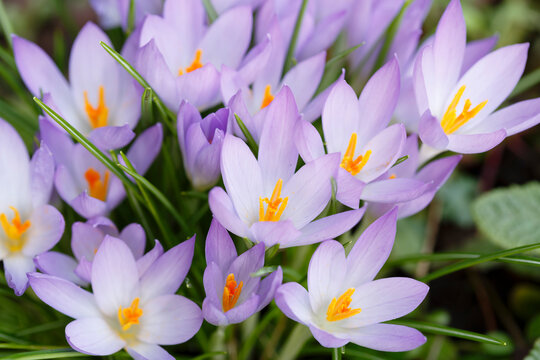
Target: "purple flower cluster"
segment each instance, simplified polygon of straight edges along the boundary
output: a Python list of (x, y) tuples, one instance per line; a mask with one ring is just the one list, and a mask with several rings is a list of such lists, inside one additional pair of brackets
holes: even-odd
[[(413, 279), (396, 277), (373, 280), (391, 253), (398, 219), (424, 210), (465, 154), (484, 152), (499, 144), (504, 138), (540, 123), (540, 99), (527, 100), (498, 110), (524, 73), (528, 44), (511, 45), (491, 52), (493, 39), (467, 44), (465, 24), (459, 0), (452, 0), (439, 22), (435, 35), (419, 45), (422, 23), (431, 1), (416, 0), (407, 8), (385, 63), (376, 69), (381, 49), (378, 41), (405, 1), (312, 1), (301, 11), (302, 0), (211, 0), (218, 17), (210, 23), (201, 0), (135, 1), (134, 29), (121, 51), (177, 119), (177, 124), (165, 132), (160, 122), (135, 133), (141, 113), (141, 88), (99, 43), (112, 43), (97, 25), (86, 23), (75, 40), (69, 60), (69, 82), (42, 48), (14, 34), (13, 47), (18, 70), (27, 88), (117, 163), (125, 163), (113, 150), (127, 147), (126, 156), (139, 174), (145, 174), (159, 154), (165, 137), (178, 142), (187, 178), (196, 192), (207, 192), (213, 218), (205, 243), (206, 268), (201, 276), (206, 297), (198, 304), (176, 293), (190, 269), (194, 254), (195, 236), (165, 251), (160, 241), (150, 239), (153, 249), (145, 253), (147, 238), (143, 227), (133, 222), (120, 231), (108, 217), (127, 195), (121, 180), (80, 144), (76, 144), (48, 115), (39, 117), (39, 137), (41, 143), (31, 159), (17, 132), (0, 119), (0, 163), (2, 167), (0, 202), (0, 254), (9, 287), (22, 296), (29, 284), (39, 299), (75, 320), (66, 326), (66, 339), (73, 349), (90, 355), (110, 355), (124, 348), (134, 359), (173, 359), (161, 346), (186, 342), (198, 332), (204, 320), (217, 326), (239, 323), (265, 308), (273, 299), (286, 316), (308, 327), (321, 346), (338, 348), (350, 342), (380, 351), (407, 351), (427, 341), (416, 329), (383, 323), (410, 313), (422, 302), (428, 291), (427, 285)], [(280, 249), (320, 243), (309, 264), (306, 289), (300, 283), (283, 283), (283, 268), (277, 265), (260, 276), (269, 248)], [(346, 59), (356, 77), (349, 80), (344, 71), (320, 89), (329, 51), (341, 33), (350, 46), (366, 43)], [(90, 1), (105, 28), (128, 27), (129, 1), (95, 1)], [(62, 200), (87, 221), (70, 224), (72, 256), (51, 249), (59, 242), (65, 227), (63, 215), (49, 204), (53, 187)], [(360, 235), (347, 255), (337, 238), (359, 224), (366, 210), (376, 220)], [(239, 255), (229, 232), (253, 245)], [(295, 36), (296, 45), (291, 54), (298, 61), (289, 66), (289, 45)], [(446, 149), (458, 154), (431, 160)], [(303, 11), (302, 25), (295, 30), (296, 18)]]

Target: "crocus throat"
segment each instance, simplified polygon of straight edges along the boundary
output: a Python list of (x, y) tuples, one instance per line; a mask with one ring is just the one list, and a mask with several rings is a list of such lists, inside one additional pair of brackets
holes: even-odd
[[(281, 178), (277, 182), (270, 199), (266, 198), (259, 198), (259, 202), (260, 206), (259, 211), (259, 221), (279, 221), (281, 216), (287, 205), (288, 197), (282, 198), (280, 196), (283, 182)], [(268, 204), (265, 212), (264, 203)]]
[(94, 129), (97, 128), (107, 126), (107, 123), (109, 110), (105, 103), (104, 87), (100, 84), (99, 91), (99, 96), (98, 103), (97, 107), (93, 107), (88, 98), (88, 92), (84, 91), (85, 110), (88, 116), (89, 121), (91, 125)]
[(345, 319), (355, 315), (361, 312), (361, 308), (353, 309), (349, 307), (352, 300), (351, 296), (354, 294), (355, 290), (354, 288), (349, 288), (337, 299), (334, 297), (329, 306), (328, 306), (326, 319), (329, 321), (336, 321)]
[(118, 319), (123, 331), (129, 330), (131, 326), (135, 324), (139, 324), (139, 319), (143, 314), (143, 310), (138, 307), (139, 303), (139, 298), (137, 297), (131, 303), (130, 307), (125, 308), (119, 307), (118, 312)]
[(343, 168), (354, 176), (358, 174), (366, 164), (368, 161), (372, 152), (371, 150), (367, 150), (364, 155), (359, 155), (355, 160), (354, 157), (357, 139), (357, 133), (352, 133), (347, 149), (340, 165)]
[(230, 273), (227, 277), (225, 286), (223, 291), (222, 302), (222, 307), (224, 312), (226, 312), (233, 308), (237, 302), (242, 290), (243, 284), (241, 280), (238, 286), (233, 273)]
[(104, 175), (102, 180), (99, 172), (92, 168), (89, 168), (84, 175), (86, 180), (88, 184), (89, 191), (89, 195), (93, 197), (102, 201), (105, 201), (107, 194), (108, 184), (110, 175), (109, 171), (105, 171)]
[(265, 108), (267, 106), (273, 101), (274, 97), (271, 92), (271, 85), (266, 85), (264, 92), (263, 99), (260, 108), (261, 109)]
[(472, 105), (470, 98), (466, 100), (462, 111), (458, 116), (456, 108), (467, 86), (462, 85), (454, 97), (452, 101), (448, 107), (441, 121), (441, 125), (443, 130), (446, 134), (451, 134), (458, 130), (462, 126), (479, 113), (486, 104), (487, 104), (487, 100), (486, 100), (479, 104), (469, 111), (469, 110)]
[(202, 50), (197, 48), (194, 59), (191, 64), (187, 67), (183, 69), (181, 67), (178, 71), (178, 76), (180, 76), (186, 73), (188, 73), (203, 67), (203, 64), (201, 60), (202, 58)]
[(32, 223), (28, 220), (23, 223), (21, 222), (20, 215), (18, 211), (15, 207), (10, 207), (14, 214), (14, 217), (9, 221), (4, 213), (0, 214), (0, 223), (4, 231), (7, 236), (7, 246), (10, 252), (15, 252), (20, 251), (24, 245), (24, 239), (22, 239), (22, 235), (30, 228), (31, 224)]

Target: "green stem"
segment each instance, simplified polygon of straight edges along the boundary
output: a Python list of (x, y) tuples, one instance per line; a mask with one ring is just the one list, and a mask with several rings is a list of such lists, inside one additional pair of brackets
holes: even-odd
[(335, 360), (341, 360), (342, 358), (341, 348), (333, 348), (332, 353), (332, 359)]

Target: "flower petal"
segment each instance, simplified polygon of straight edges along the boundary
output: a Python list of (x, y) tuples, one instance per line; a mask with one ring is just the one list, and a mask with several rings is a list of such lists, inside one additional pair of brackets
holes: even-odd
[(160, 123), (148, 128), (137, 137), (127, 152), (127, 156), (139, 174), (144, 174), (148, 170), (158, 154), (160, 153), (163, 137), (163, 130), (162, 125)]
[(238, 216), (231, 199), (225, 191), (220, 187), (214, 187), (209, 193), (209, 205), (213, 215), (226, 228), (233, 233), (241, 237), (248, 237), (249, 231), (245, 224)]
[(65, 279), (80, 286), (85, 286), (88, 284), (75, 274), (75, 270), (78, 264), (74, 258), (62, 253), (51, 251), (39, 255), (34, 258), (34, 262), (37, 268), (42, 272), (46, 274)]
[(416, 348), (422, 345), (426, 342), (426, 337), (417, 330), (406, 326), (387, 324), (374, 324), (372, 325), (360, 327), (351, 331), (351, 342), (364, 347), (380, 351), (408, 351)]
[(209, 264), (212, 262), (216, 263), (220, 269), (224, 272), (227, 270), (231, 263), (237, 256), (237, 252), (232, 239), (225, 228), (214, 218), (211, 223), (207, 236), (205, 246), (205, 251), (206, 263)]
[(119, 237), (121, 239), (127, 244), (136, 259), (138, 259), (143, 256), (145, 247), (146, 239), (145, 231), (142, 226), (136, 223), (133, 223), (126, 226), (122, 231)]
[(303, 119), (297, 122), (295, 129), (296, 147), (298, 151), (304, 162), (308, 162), (316, 159), (325, 155), (323, 143), (320, 135), (313, 125)]
[(174, 360), (175, 358), (171, 355), (164, 349), (158, 345), (140, 342), (135, 344), (131, 344), (130, 346), (126, 347), (126, 351), (136, 360), (146, 360), (150, 359), (155, 360)]
[(433, 116), (431, 114), (429, 110), (427, 110), (420, 119), (418, 131), (421, 140), (425, 143), (434, 148), (442, 150), (446, 149), (449, 143), (449, 138), (444, 132), (441, 126), (439, 121)]
[(154, 248), (143, 256), (138, 259), (136, 263), (138, 271), (139, 278), (142, 278), (145, 273), (148, 269), (154, 262), (158, 258), (163, 254), (163, 248), (161, 244), (158, 240), (155, 240)]
[(228, 325), (229, 322), (226, 316), (220, 308), (207, 298), (205, 298), (202, 305), (202, 312), (205, 320), (211, 324), (217, 326), (221, 326)]
[(274, 297), (275, 293), (277, 289), (282, 283), (283, 276), (283, 272), (280, 266), (278, 266), (277, 270), (276, 270), (262, 280), (257, 291), (257, 295), (259, 296), (259, 302), (256, 312), (260, 311), (269, 304)]
[(94, 145), (103, 150), (108, 150), (121, 148), (125, 146), (135, 137), (135, 133), (131, 130), (128, 124), (121, 126), (106, 126), (97, 128), (91, 131), (88, 137)]
[(323, 75), (326, 57), (326, 52), (322, 52), (300, 62), (288, 71), (285, 75), (282, 81), (282, 85), (289, 86), (294, 96), (294, 98), (299, 109), (303, 109), (308, 103), (315, 93)]
[(67, 341), (72, 348), (79, 352), (92, 355), (99, 356), (111, 355), (122, 349), (127, 343), (115, 333), (103, 318), (99, 317), (88, 317), (73, 321), (67, 325), (65, 330)]
[(428, 183), (420, 180), (407, 178), (398, 178), (394, 179), (389, 179), (371, 182), (365, 186), (361, 198), (369, 202), (392, 203), (402, 202), (412, 200), (417, 198), (424, 194), (431, 186), (431, 179)]
[(461, 72), (462, 75), (469, 70), (478, 60), (482, 58), (490, 52), (495, 46), (499, 36), (493, 36), (491, 37), (482, 39), (474, 41), (469, 42), (466, 46)]
[(26, 235), (26, 242), (22, 250), (24, 255), (31, 257), (44, 252), (52, 248), (60, 239), (64, 231), (65, 222), (60, 212), (55, 208), (49, 205), (44, 205), (33, 210), (30, 220), (31, 225)]
[(276, 304), (283, 313), (288, 317), (293, 320), (306, 325), (311, 322), (312, 312), (308, 293), (304, 287), (297, 283), (290, 282), (280, 286), (276, 291), (275, 300)]
[(53, 184), (55, 164), (51, 153), (46, 145), (42, 143), (39, 149), (33, 154), (30, 166), (31, 176), (30, 174), (31, 182), (32, 202), (34, 207), (38, 207), (47, 203), (48, 203), (51, 193)]
[(229, 324), (233, 324), (242, 322), (254, 314), (257, 310), (259, 302), (259, 296), (253, 293), (252, 296), (239, 305), (237, 305), (233, 308), (225, 313)]
[(27, 273), (35, 271), (35, 266), (33, 261), (31, 257), (26, 257), (21, 254), (16, 254), (18, 255), (11, 256), (4, 259), (3, 260), (6, 281), (9, 287), (12, 288), (17, 296), (21, 296), (26, 290), (28, 286), (28, 282)]
[(323, 346), (329, 348), (338, 348), (344, 346), (351, 340), (339, 338), (330, 333), (320, 329), (313, 325), (308, 327), (312, 334), (319, 343)]
[(452, 134), (448, 136), (449, 141), (447, 149), (459, 153), (466, 154), (481, 153), (490, 150), (504, 140), (507, 135), (505, 129), (501, 129), (492, 133), (482, 134), (468, 134), (464, 135), (456, 134)]

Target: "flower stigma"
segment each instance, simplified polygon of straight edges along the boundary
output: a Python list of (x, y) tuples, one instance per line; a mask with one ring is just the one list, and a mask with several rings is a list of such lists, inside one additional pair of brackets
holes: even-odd
[(93, 129), (97, 128), (107, 126), (107, 123), (109, 110), (105, 103), (104, 87), (100, 84), (99, 91), (99, 96), (98, 103), (97, 107), (93, 107), (88, 98), (88, 92), (84, 91), (85, 110), (88, 116), (89, 121)]
[(28, 219), (23, 223), (21, 222), (20, 215), (18, 211), (15, 207), (10, 206), (10, 209), (14, 212), (14, 217), (9, 221), (4, 213), (0, 214), (0, 223), (4, 231), (7, 236), (7, 245), (8, 249), (12, 252), (17, 252), (21, 250), (24, 245), (24, 239), (21, 238), (24, 233), (31, 227), (31, 223)]
[(137, 296), (133, 301), (129, 307), (125, 308), (119, 307), (118, 314), (118, 319), (123, 331), (129, 330), (131, 326), (135, 324), (139, 324), (139, 319), (143, 314), (143, 310), (138, 307), (139, 303), (139, 299)]
[(224, 312), (231, 310), (235, 305), (241, 293), (243, 285), (242, 280), (237, 286), (237, 282), (235, 281), (234, 274), (230, 273), (227, 277), (225, 286), (223, 291), (222, 302), (222, 307)]
[(262, 109), (269, 105), (274, 99), (274, 97), (271, 92), (271, 85), (266, 85), (264, 92), (263, 99), (261, 104), (260, 109)]
[[(279, 221), (281, 216), (287, 205), (288, 197), (280, 198), (283, 181), (281, 178), (277, 182), (270, 199), (266, 198), (259, 198), (259, 221)], [(264, 208), (264, 203), (266, 203), (267, 207), (266, 212)]]
[(352, 133), (347, 149), (340, 165), (343, 168), (354, 176), (358, 174), (366, 164), (370, 158), (372, 151), (368, 149), (364, 155), (359, 155), (355, 160), (354, 157), (357, 139), (357, 133)]
[(93, 197), (102, 201), (106, 200), (108, 184), (110, 175), (109, 171), (105, 171), (104, 175), (102, 180), (99, 172), (92, 168), (88, 168), (84, 175), (85, 178), (88, 184), (89, 190), (89, 196)]
[(203, 67), (203, 63), (201, 62), (202, 56), (202, 50), (197, 48), (194, 59), (191, 64), (187, 67), (183, 69), (181, 67), (178, 71), (178, 76), (180, 76), (186, 73), (188, 73)]
[(456, 108), (465, 90), (466, 85), (461, 86), (448, 107), (441, 121), (441, 125), (443, 130), (446, 134), (451, 134), (458, 130), (462, 126), (479, 113), (482, 109), (487, 103), (487, 100), (486, 100), (479, 104), (469, 111), (469, 110), (472, 105), (470, 99), (466, 99), (462, 111), (458, 116)]
[(351, 296), (352, 296), (355, 291), (355, 288), (349, 288), (337, 299), (334, 297), (328, 307), (327, 312), (326, 319), (329, 321), (337, 321), (345, 319), (355, 315), (361, 312), (361, 308), (353, 309), (349, 307), (352, 300)]

